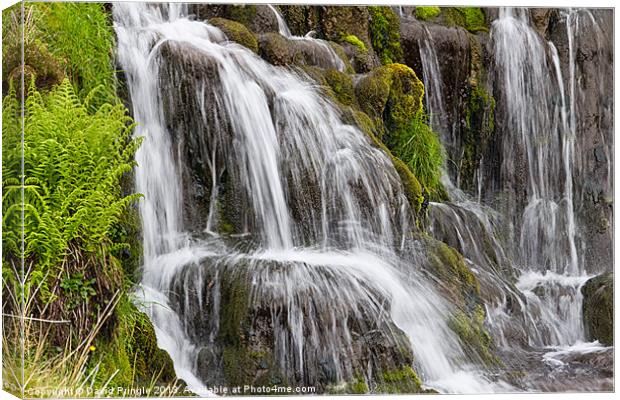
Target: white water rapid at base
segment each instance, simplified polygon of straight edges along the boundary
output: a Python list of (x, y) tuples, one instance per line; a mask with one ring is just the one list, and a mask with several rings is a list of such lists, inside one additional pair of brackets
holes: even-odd
[[(146, 137), (136, 157), (136, 191), (145, 195), (140, 210), (143, 223), (144, 251), (143, 279), (136, 295), (155, 326), (159, 345), (171, 355), (177, 375), (198, 395), (212, 395), (197, 365), (197, 355), (209, 352), (219, 332), (219, 304), (225, 277), (248, 273), (253, 286), (251, 297), (256, 307), (266, 307), (282, 326), (274, 326), (274, 353), (281, 369), (293, 377), (314, 378), (314, 371), (308, 371), (305, 358), (322, 348), (321, 357), (334, 365), (335, 381), (353, 380), (353, 368), (347, 354), (355, 335), (346, 321), (379, 326), (393, 325), (405, 335), (413, 357), (413, 366), (427, 387), (450, 393), (473, 393), (509, 390), (509, 385), (489, 381), (482, 366), (469, 361), (448, 321), (453, 310), (416, 266), (416, 258), (423, 257), (424, 250), (403, 244), (415, 241), (409, 234), (412, 216), (399, 179), (387, 155), (371, 145), (371, 140), (356, 127), (344, 124), (335, 108), (306, 77), (270, 65), (245, 48), (226, 40), (223, 32), (207, 23), (188, 19), (185, 5), (114, 4), (115, 27), (118, 37), (118, 59), (126, 74), (137, 127), (134, 135)], [(205, 157), (213, 195), (227, 189), (216, 181), (227, 172), (246, 207), (238, 210), (247, 233), (236, 236), (238, 241), (251, 234), (244, 252), (228, 245), (227, 239), (214, 228), (221, 217), (212, 203), (203, 231), (191, 232), (184, 227), (183, 205), (187, 200), (182, 175), (184, 169), (182, 151), (177, 145), (180, 135), (199, 135), (195, 132), (170, 131), (163, 97), (170, 71), (176, 69), (174, 54), (182, 54), (213, 69), (213, 76), (202, 76), (189, 94), (198, 105), (207, 136)], [(200, 344), (196, 339), (194, 311), (207, 318)], [(308, 188), (315, 189), (321, 205), (317, 210), (303, 203)], [(294, 218), (292, 208), (304, 211), (302, 220)], [(205, 96), (214, 102), (205, 104)], [(216, 162), (223, 153), (223, 163)]]

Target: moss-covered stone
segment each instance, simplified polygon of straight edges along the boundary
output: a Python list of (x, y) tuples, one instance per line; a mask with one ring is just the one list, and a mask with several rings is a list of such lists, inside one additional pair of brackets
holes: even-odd
[(428, 240), (427, 245), (429, 250), (427, 254), (433, 274), (437, 277), (442, 284), (443, 290), (453, 303), (464, 309), (471, 310), (475, 307), (479, 300), (480, 291), (478, 282), (475, 276), (468, 267), (463, 256), (453, 248), (442, 242), (432, 240)]
[(489, 29), (486, 23), (486, 18), (483, 9), (478, 7), (450, 7), (443, 9), (444, 21), (449, 26), (459, 26), (464, 28), (473, 33), (482, 31), (488, 33)]
[(99, 335), (91, 348), (91, 353), (88, 366), (89, 370), (97, 369), (94, 380), (101, 386), (107, 382), (109, 387), (121, 387), (126, 388), (139, 387), (150, 388), (155, 385), (162, 386), (176, 384), (176, 377), (172, 361), (168, 354), (157, 346), (157, 340), (154, 329), (147, 315), (138, 310), (127, 295), (123, 295), (114, 313), (114, 327), (109, 333)]
[(484, 308), (480, 305), (477, 305), (472, 313), (467, 314), (462, 311), (456, 311), (448, 323), (449, 327), (457, 334), (466, 353), (473, 358), (478, 358), (486, 364), (490, 366), (500, 364), (500, 360), (493, 353), (493, 342), (491, 337), (484, 326), (485, 314)]
[(383, 64), (388, 64), (402, 61), (402, 50), (400, 46), (400, 21), (398, 15), (393, 11), (391, 7), (385, 6), (368, 6), (368, 12), (370, 13), (371, 21), (369, 26), (369, 30), (372, 46), (374, 50)]
[(409, 123), (423, 109), (422, 102), (424, 94), (424, 86), (411, 68), (402, 64), (389, 64), (375, 70), (360, 80), (356, 87), (356, 93), (360, 103), (360, 108), (374, 120), (382, 120), (387, 130), (394, 130), (406, 127)]
[(371, 39), (369, 35), (369, 20), (370, 20), (368, 7), (358, 6), (327, 6), (318, 8), (319, 13), (318, 18), (318, 32), (323, 38), (334, 41), (339, 41), (344, 36), (353, 35), (363, 42), (368, 49), (371, 45)]
[(334, 95), (335, 99), (343, 105), (348, 106), (352, 106), (357, 103), (352, 77), (347, 74), (334, 69), (329, 69), (324, 72), (324, 79), (331, 89)]
[(587, 340), (597, 340), (602, 343), (608, 345), (613, 345), (613, 276), (610, 272), (597, 276), (588, 280), (581, 289), (583, 296), (583, 304), (582, 308), (583, 318)]
[(383, 129), (381, 121), (379, 121), (379, 128), (365, 113), (357, 111), (352, 111), (352, 122), (365, 132), (376, 146), (381, 149), (389, 156), (392, 163), (401, 180), (405, 194), (408, 200), (410, 206), (416, 213), (420, 211), (424, 199), (421, 185), (416, 177), (404, 162), (393, 155), (391, 151), (375, 134)]
[(418, 393), (422, 392), (422, 382), (411, 366), (404, 366), (401, 368), (389, 371), (383, 372), (382, 376), (382, 380), (378, 385), (376, 389), (376, 393)]
[(256, 53), (258, 52), (258, 42), (256, 37), (253, 33), (249, 31), (247, 27), (241, 23), (223, 18), (211, 18), (209, 23), (221, 29), (230, 40), (238, 43), (246, 47)]
[(369, 51), (368, 50), (364, 42), (360, 40), (357, 36), (351, 34), (345, 35), (344, 35), (340, 41), (348, 43), (356, 47), (359, 51), (365, 52)]
[(441, 10), (440, 7), (436, 6), (416, 6), (415, 9), (415, 15), (417, 19), (425, 21), (432, 19), (436, 17), (440, 14)]

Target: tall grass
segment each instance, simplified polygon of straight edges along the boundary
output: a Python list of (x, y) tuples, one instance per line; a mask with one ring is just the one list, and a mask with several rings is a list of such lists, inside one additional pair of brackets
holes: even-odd
[(416, 177), (431, 194), (437, 196), (441, 191), (441, 180), (442, 169), (445, 159), (445, 153), (438, 135), (431, 129), (422, 113), (418, 113), (416, 117), (412, 118), (408, 125), (404, 128), (391, 133), (390, 138), (390, 142), (393, 153), (406, 163)]

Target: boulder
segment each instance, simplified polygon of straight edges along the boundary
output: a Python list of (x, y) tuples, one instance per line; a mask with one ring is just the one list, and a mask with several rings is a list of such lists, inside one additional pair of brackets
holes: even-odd
[(610, 273), (604, 273), (588, 280), (581, 289), (583, 296), (583, 302), (582, 311), (587, 340), (597, 340), (602, 343), (608, 345), (613, 345), (613, 305), (614, 301), (613, 294), (613, 275)]

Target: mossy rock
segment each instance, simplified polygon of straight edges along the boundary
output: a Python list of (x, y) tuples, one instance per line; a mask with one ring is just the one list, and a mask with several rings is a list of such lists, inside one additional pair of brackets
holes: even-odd
[(256, 36), (246, 28), (246, 26), (238, 22), (219, 17), (210, 19), (209, 23), (221, 29), (228, 38), (229, 39), (246, 47), (256, 53), (258, 53), (258, 42)]
[(352, 106), (357, 104), (353, 82), (351, 76), (347, 74), (334, 69), (329, 69), (324, 72), (324, 79), (331, 89), (336, 100), (343, 105), (348, 106)]
[(606, 345), (613, 345), (613, 275), (610, 273), (605, 273), (590, 279), (585, 283), (581, 289), (583, 296), (582, 314), (586, 333), (587, 340), (597, 340)]
[(356, 87), (356, 93), (360, 103), (360, 108), (374, 120), (382, 120), (385, 126), (389, 130), (404, 129), (423, 109), (422, 101), (424, 94), (424, 86), (415, 73), (410, 67), (402, 64), (389, 64), (376, 69), (359, 81)]
[(494, 347), (493, 340), (484, 326), (485, 314), (484, 308), (480, 305), (477, 305), (472, 313), (467, 314), (460, 310), (456, 311), (448, 322), (449, 327), (456, 333), (466, 353), (469, 357), (478, 359), (488, 366), (501, 365), (501, 360), (493, 353)]
[(479, 283), (476, 277), (468, 267), (463, 256), (455, 249), (442, 242), (431, 239), (426, 241), (428, 249), (427, 256), (430, 263), (431, 271), (440, 282), (444, 290), (452, 302), (463, 309), (469, 310), (473, 310), (480, 301), (480, 290)]
[(276, 17), (272, 10), (266, 5), (261, 5), (247, 4), (243, 5), (219, 4), (190, 4), (190, 13), (194, 14), (198, 19), (209, 20), (215, 18), (223, 18), (240, 23), (247, 27), (250, 31), (255, 33), (278, 32), (278, 25)]
[(489, 28), (486, 23), (486, 17), (483, 9), (478, 7), (449, 7), (443, 9), (444, 20), (447, 26), (460, 26), (473, 33), (480, 32), (488, 32)]
[(348, 35), (344, 35), (341, 39), (342, 42), (348, 43), (352, 45), (362, 52), (367, 52), (368, 50), (365, 43), (358, 38), (357, 36), (350, 34)]
[(490, 145), (495, 129), (495, 98), (481, 86), (470, 87), (465, 118), (465, 127), (463, 141), (463, 155), (460, 163), (459, 174), (462, 186), (466, 188), (473, 188), (476, 171), (478, 170), (480, 161), (487, 151)]
[(382, 64), (396, 63), (401, 61), (403, 54), (400, 44), (400, 20), (398, 15), (393, 11), (391, 7), (385, 6), (368, 6), (371, 21), (369, 26), (369, 30), (372, 46), (381, 61)]
[(376, 393), (387, 393), (391, 394), (400, 393), (418, 393), (423, 392), (422, 387), (422, 383), (419, 377), (411, 366), (404, 366), (402, 368), (384, 372), (382, 374), (382, 380), (378, 385), (376, 389)]
[(107, 387), (121, 387), (125, 388), (140, 387), (150, 388), (154, 385), (163, 386), (175, 384), (177, 380), (172, 360), (168, 353), (158, 347), (154, 328), (147, 315), (137, 309), (127, 295), (123, 295), (114, 313), (114, 329), (107, 334), (100, 334), (93, 345), (88, 366), (90, 371), (97, 366), (98, 370), (95, 376), (95, 381), (102, 386), (111, 377)]
[(440, 7), (436, 6), (415, 6), (415, 17), (420, 20), (425, 21), (433, 19), (437, 17), (441, 12)]
[(344, 36), (349, 35), (353, 35), (363, 42), (366, 48), (371, 48), (371, 39), (369, 35), (370, 30), (369, 25), (370, 18), (369, 7), (359, 6), (326, 6), (319, 8), (319, 13), (318, 30), (321, 36), (328, 40), (339, 41)]

